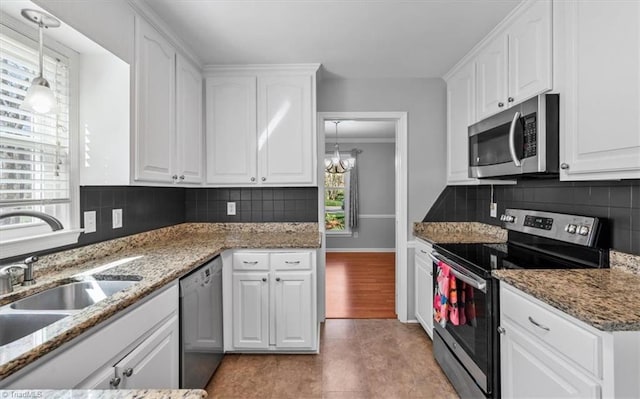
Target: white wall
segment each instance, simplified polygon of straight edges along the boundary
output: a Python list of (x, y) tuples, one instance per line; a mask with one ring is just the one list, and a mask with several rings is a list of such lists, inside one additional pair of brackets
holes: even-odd
[[(340, 149), (345, 153), (354, 148), (362, 150), (357, 159), (359, 182), (359, 206), (360, 214), (364, 216), (359, 221), (360, 225), (352, 237), (334, 237), (328, 234), (326, 247), (329, 252), (335, 249), (363, 249), (368, 250), (395, 249), (395, 220), (386, 216), (395, 214), (395, 143), (340, 143)], [(327, 145), (327, 153), (333, 151), (333, 141)]]
[(79, 87), (80, 99), (79, 103), (80, 171), (80, 185), (128, 185), (130, 173), (129, 148), (130, 136), (129, 132), (130, 114), (130, 69), (128, 64), (111, 54), (80, 54), (79, 59)]
[[(408, 179), (408, 239), (412, 241), (412, 226), (414, 221), (421, 221), (424, 216), (446, 184), (446, 84), (441, 78), (416, 79), (327, 79), (320, 82), (318, 89), (318, 112), (343, 112), (347, 111), (360, 112), (374, 111), (383, 112), (408, 112), (408, 164), (409, 168)], [(413, 270), (413, 250), (407, 249), (407, 298), (409, 319), (414, 319)]]

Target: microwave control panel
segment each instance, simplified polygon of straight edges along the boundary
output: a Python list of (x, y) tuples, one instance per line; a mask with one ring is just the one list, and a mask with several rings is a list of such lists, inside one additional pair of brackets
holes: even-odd
[(537, 132), (536, 115), (532, 114), (524, 117), (523, 147), (523, 154), (524, 158), (536, 156), (537, 152)]

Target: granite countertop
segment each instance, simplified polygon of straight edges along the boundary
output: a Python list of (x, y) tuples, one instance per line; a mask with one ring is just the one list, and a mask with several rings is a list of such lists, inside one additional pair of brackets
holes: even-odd
[[(37, 332), (2, 346), (0, 352), (0, 381), (23, 367), (55, 349), (162, 287), (210, 260), (226, 249), (248, 248), (320, 248), (321, 238), (317, 223), (219, 223), (186, 223), (61, 252), (41, 257), (34, 269), (36, 284), (28, 287), (15, 287), (14, 292), (0, 296), (0, 306), (47, 289), (82, 278), (78, 274), (90, 274), (89, 278), (126, 279), (139, 279), (138, 283), (74, 314), (58, 321)], [(108, 267), (101, 271), (92, 270)]]
[(207, 397), (207, 391), (196, 389), (183, 389), (179, 390), (161, 389), (156, 390), (17, 390), (1, 391), (0, 396), (8, 398), (36, 398), (59, 399), (201, 399)]
[(434, 244), (441, 243), (503, 243), (507, 241), (507, 235), (506, 230), (496, 226), (475, 222), (423, 222), (421, 223), (414, 223), (414, 236)]
[(492, 273), (495, 277), (548, 304), (600, 330), (607, 331), (640, 331), (640, 276), (615, 267), (608, 269), (531, 270), (497, 270)]

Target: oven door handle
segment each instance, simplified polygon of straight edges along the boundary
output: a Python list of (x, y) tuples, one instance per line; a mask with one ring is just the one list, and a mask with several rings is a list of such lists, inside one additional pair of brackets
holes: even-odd
[(516, 167), (520, 167), (521, 163), (517, 156), (515, 146), (515, 127), (521, 115), (519, 111), (516, 112), (510, 126), (509, 133), (509, 145), (510, 155)]
[(427, 254), (437, 263), (442, 261), (449, 266), (452, 274), (457, 278), (461, 280), (467, 284), (485, 293), (486, 293), (486, 282), (475, 278), (465, 273), (457, 268), (464, 270), (464, 268), (456, 263), (449, 260), (438, 253), (434, 251), (435, 252)]

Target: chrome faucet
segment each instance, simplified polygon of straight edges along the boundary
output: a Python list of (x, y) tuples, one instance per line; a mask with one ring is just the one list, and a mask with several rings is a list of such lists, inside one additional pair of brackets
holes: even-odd
[(42, 212), (26, 210), (19, 210), (0, 214), (0, 220), (3, 219), (18, 216), (25, 216), (37, 218), (42, 220), (48, 224), (51, 227), (52, 231), (63, 230), (63, 225), (59, 220), (52, 216)]
[(11, 271), (13, 269), (22, 269), (24, 272), (24, 276), (22, 286), (26, 286), (34, 284), (36, 282), (33, 276), (33, 264), (38, 261), (38, 256), (32, 256), (25, 259), (23, 264), (12, 264), (0, 268), (0, 295), (10, 293), (13, 291), (13, 285)]

